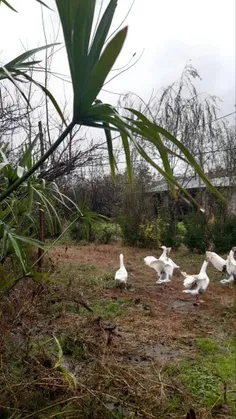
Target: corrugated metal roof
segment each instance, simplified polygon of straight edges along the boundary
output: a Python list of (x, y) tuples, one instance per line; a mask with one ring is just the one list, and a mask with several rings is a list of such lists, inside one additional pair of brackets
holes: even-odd
[[(187, 189), (191, 189), (206, 188), (206, 186), (202, 180), (193, 176), (193, 177), (182, 177), (176, 178), (176, 179), (181, 185), (182, 186)], [(227, 187), (231, 186), (236, 185), (236, 181), (229, 178), (230, 177), (224, 176), (226, 177), (218, 177), (209, 179), (213, 186), (218, 187)], [(151, 189), (150, 192), (163, 192), (168, 190), (169, 189), (167, 180), (163, 180), (159, 182), (158, 182), (156, 186)]]

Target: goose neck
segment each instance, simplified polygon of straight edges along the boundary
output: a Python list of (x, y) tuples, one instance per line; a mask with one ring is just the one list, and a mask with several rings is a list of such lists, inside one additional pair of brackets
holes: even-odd
[(201, 268), (200, 273), (201, 274), (205, 274), (206, 273), (206, 269), (208, 264), (208, 261), (204, 261)]

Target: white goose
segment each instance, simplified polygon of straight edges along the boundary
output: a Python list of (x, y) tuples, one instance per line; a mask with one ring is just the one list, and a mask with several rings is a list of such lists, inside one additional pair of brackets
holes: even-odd
[[(174, 269), (173, 265), (167, 262), (160, 259), (157, 259), (151, 256), (147, 256), (144, 260), (145, 263), (156, 271), (158, 276), (158, 280), (155, 282), (160, 285), (170, 283), (171, 281)], [(171, 288), (170, 286), (167, 287)]]
[(172, 248), (171, 247), (167, 247), (162, 245), (162, 246), (159, 247), (162, 249), (163, 249), (163, 251), (159, 259), (167, 262), (173, 266), (175, 268), (173, 269), (178, 269), (179, 267), (169, 256), (170, 252)]
[(213, 265), (216, 269), (222, 272), (227, 272), (230, 278), (221, 280), (220, 282), (224, 284), (236, 281), (236, 259), (235, 261), (236, 255), (236, 247), (233, 247), (230, 252), (226, 260), (225, 260), (218, 255), (214, 252), (207, 251), (206, 254), (209, 259)]
[(223, 280), (221, 280), (221, 283), (227, 283), (235, 281), (236, 284), (236, 247), (233, 247), (230, 252), (226, 262), (226, 269), (228, 273), (230, 276), (230, 278)]
[(115, 275), (115, 279), (116, 283), (122, 286), (124, 285), (126, 289), (126, 285), (128, 277), (128, 273), (125, 267), (124, 262), (124, 258), (123, 254), (120, 254), (120, 268), (116, 271)]
[(226, 270), (226, 260), (224, 259), (214, 252), (208, 251), (206, 251), (206, 255), (209, 259), (209, 260), (216, 269), (222, 272), (225, 272)]
[(196, 302), (193, 304), (197, 305), (200, 303), (199, 296), (205, 292), (209, 284), (209, 278), (206, 272), (206, 270), (209, 260), (210, 259), (206, 258), (203, 263), (200, 271), (199, 274), (195, 275), (188, 275), (184, 272), (180, 272), (185, 278), (183, 284), (185, 288), (188, 288), (182, 291), (185, 293), (188, 293), (194, 296), (195, 296)]

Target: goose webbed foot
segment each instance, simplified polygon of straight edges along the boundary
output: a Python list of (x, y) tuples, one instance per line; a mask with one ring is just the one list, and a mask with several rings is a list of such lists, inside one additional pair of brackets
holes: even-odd
[(196, 295), (195, 300), (196, 301), (192, 304), (195, 306), (198, 306), (200, 304), (200, 300), (198, 295)]

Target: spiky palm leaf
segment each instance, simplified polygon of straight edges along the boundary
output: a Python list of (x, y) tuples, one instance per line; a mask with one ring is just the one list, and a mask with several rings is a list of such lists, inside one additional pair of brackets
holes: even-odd
[[(110, 0), (108, 5), (99, 23), (95, 27), (95, 33), (91, 34), (95, 14), (96, 0), (55, 0), (62, 26), (73, 87), (74, 96), (73, 117), (69, 125), (58, 139), (38, 162), (20, 178), (15, 181), (0, 197), (0, 202), (15, 190), (37, 170), (41, 165), (56, 149), (76, 124), (104, 129), (106, 135), (109, 158), (113, 176), (115, 175), (116, 165), (113, 149), (112, 130), (120, 133), (125, 153), (130, 180), (132, 180), (132, 173), (129, 146), (131, 140), (141, 155), (145, 159), (163, 175), (169, 183), (173, 196), (177, 197), (177, 189), (181, 189), (190, 197), (173, 176), (168, 157), (172, 150), (164, 145), (163, 136), (178, 147), (180, 158), (188, 162), (203, 180), (210, 191), (223, 201), (224, 199), (208, 180), (201, 168), (188, 150), (178, 140), (165, 130), (149, 120), (143, 115), (132, 109), (129, 110), (137, 118), (123, 119), (111, 105), (102, 103), (97, 97), (124, 44), (127, 34), (127, 28), (121, 29), (108, 43), (106, 42), (117, 4), (117, 0)], [(162, 162), (161, 166), (156, 165), (153, 160), (145, 151), (138, 141), (139, 137), (154, 145)]]

